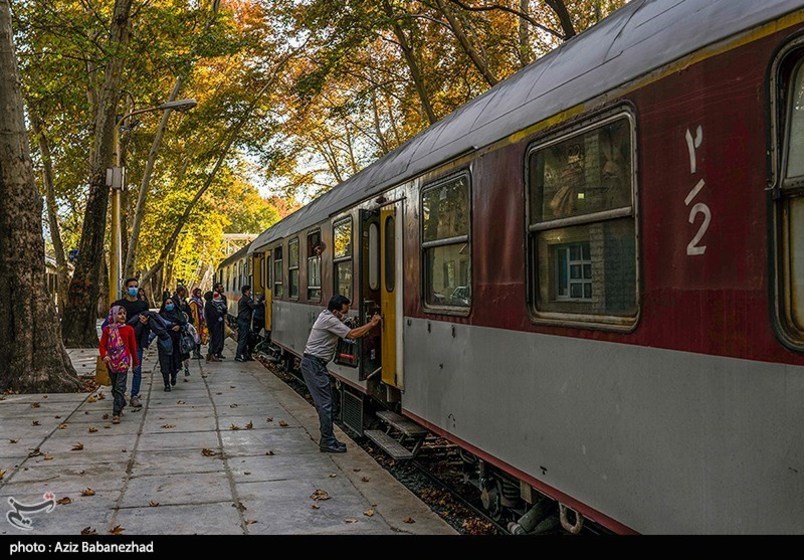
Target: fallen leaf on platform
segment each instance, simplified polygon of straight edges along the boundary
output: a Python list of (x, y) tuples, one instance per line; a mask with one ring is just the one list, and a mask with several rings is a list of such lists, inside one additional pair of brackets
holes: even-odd
[(310, 505), (311, 509), (315, 509), (316, 510), (320, 509), (320, 505), (316, 503), (314, 503)]
[(39, 426), (40, 424), (41, 423), (37, 420), (33, 420), (32, 422), (32, 426)]
[(123, 533), (124, 532), (124, 528), (122, 526), (118, 525), (113, 528), (109, 530), (109, 533), (115, 535), (119, 535)]
[(230, 430), (240, 430), (241, 428), (237, 425), (233, 423), (230, 427)]
[(230, 386), (231, 389), (235, 389), (237, 387), (233, 386)]
[(18, 443), (18, 440), (14, 439), (9, 439), (9, 443), (11, 444), (15, 444)]
[(373, 517), (374, 513), (375, 513), (373, 509), (369, 509), (363, 513), (363, 515), (369, 517)]
[(149, 506), (152, 507), (158, 507), (160, 503), (154, 500), (150, 500), (149, 502)]
[(33, 402), (31, 405), (32, 408), (38, 408), (40, 407), (40, 403), (38, 402)]
[(90, 413), (89, 411), (85, 411), (84, 413), (85, 415), (89, 415)]
[(289, 424), (283, 420), (280, 420), (279, 423), (280, 426), (283, 427), (288, 427)]
[(94, 496), (96, 493), (93, 489), (88, 487), (88, 488), (85, 489), (81, 491), (81, 495), (84, 496)]
[(230, 405), (230, 408), (236, 408), (239, 406), (235, 403), (234, 403)]
[(253, 423), (254, 422), (250, 421), (245, 425), (245, 429), (249, 430), (253, 429)]
[(361, 472), (361, 469), (359, 468), (355, 468), (354, 467), (353, 472)]
[(240, 511), (241, 512), (246, 511), (247, 509), (247, 507), (242, 504), (243, 503), (238, 501), (237, 504), (232, 503), (232, 507), (234, 507)]
[(178, 400), (177, 403), (179, 405), (186, 404), (186, 401), (180, 400)]
[(50, 396), (46, 395), (42, 395), (44, 396), (41, 398), (46, 399)]
[(203, 448), (205, 449), (202, 449), (202, 455), (208, 457), (212, 457), (217, 455), (217, 452), (207, 448)]
[(344, 522), (348, 524), (353, 524), (358, 522), (358, 519), (353, 517), (348, 517), (344, 519)]
[(254, 524), (258, 522), (257, 520), (246, 520), (246, 525), (250, 525)]
[(105, 429), (109, 429), (112, 427), (108, 425), (106, 425), (102, 427)]
[(98, 398), (94, 396), (90, 396), (87, 400), (88, 403), (93, 403), (97, 402)]
[(30, 458), (42, 455), (41, 451), (40, 451), (39, 447), (35, 448), (28, 454), (29, 459)]
[(66, 423), (62, 423), (58, 425), (58, 429), (65, 429), (67, 428), (67, 424)]
[(411, 517), (409, 516), (404, 519), (403, 522), (407, 524), (411, 524), (415, 523), (415, 520)]
[(370, 480), (370, 478), (365, 476), (364, 475), (361, 479), (362, 482), (369, 482)]
[(218, 395), (222, 395), (224, 393), (220, 392), (217, 392), (214, 394)]
[(73, 503), (72, 502), (71, 498), (67, 497), (64, 497), (60, 499), (55, 502), (59, 505), (67, 505), (71, 503)]
[(54, 418), (57, 419), (61, 419), (61, 416), (59, 415), (55, 415)]
[(5, 470), (0, 470), (0, 480), (2, 480), (7, 471)]
[(265, 453), (266, 456), (273, 456), (276, 454), (271, 450), (267, 451)]
[(81, 535), (97, 535), (97, 531), (93, 528), (89, 526), (87, 526), (81, 530)]
[(88, 428), (88, 432), (90, 433), (94, 433), (98, 431), (97, 427), (91, 426)]
[(172, 424), (165, 424), (161, 425), (161, 428), (165, 429), (169, 429), (177, 427), (176, 426)]
[(101, 392), (97, 396), (98, 400), (105, 400), (106, 398), (105, 394)]
[(337, 476), (337, 474), (333, 473), (328, 474), (329, 478), (336, 478)]
[(106, 420), (109, 419), (109, 414), (107, 413), (102, 416), (102, 419)]
[(329, 494), (325, 491), (320, 489), (316, 489), (312, 495), (311, 494), (310, 498), (316, 501), (321, 501), (328, 500), (331, 498)]
[(85, 470), (81, 470), (78, 474), (80, 475), (84, 475), (86, 471)]
[(45, 452), (43, 459), (43, 460), (47, 461), (55, 459), (54, 458), (53, 456), (46, 453)]
[(84, 447), (82, 443), (80, 442), (78, 442), (74, 444), (72, 448), (73, 451), (79, 451), (84, 449)]

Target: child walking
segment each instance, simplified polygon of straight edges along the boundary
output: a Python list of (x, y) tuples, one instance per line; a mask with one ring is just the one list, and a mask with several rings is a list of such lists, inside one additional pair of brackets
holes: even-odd
[(112, 306), (107, 319), (107, 326), (103, 328), (100, 344), (100, 354), (107, 367), (112, 384), (113, 406), (112, 424), (119, 424), (122, 410), (126, 404), (125, 397), (127, 374), (128, 369), (137, 367), (138, 363), (137, 349), (134, 329), (126, 324), (127, 314), (126, 309), (121, 306)]

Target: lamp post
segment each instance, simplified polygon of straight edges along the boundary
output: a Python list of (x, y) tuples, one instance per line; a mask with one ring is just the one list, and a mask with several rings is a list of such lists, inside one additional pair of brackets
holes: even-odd
[(109, 301), (110, 305), (119, 298), (121, 289), (122, 261), (121, 201), (121, 194), (125, 185), (125, 170), (122, 166), (122, 156), (120, 144), (120, 130), (126, 120), (135, 115), (154, 111), (169, 110), (186, 111), (196, 106), (197, 102), (193, 99), (184, 99), (171, 101), (152, 107), (135, 110), (124, 115), (115, 123), (113, 135), (115, 158), (115, 167), (107, 169), (107, 185), (112, 188), (111, 197), (111, 239), (109, 277)]

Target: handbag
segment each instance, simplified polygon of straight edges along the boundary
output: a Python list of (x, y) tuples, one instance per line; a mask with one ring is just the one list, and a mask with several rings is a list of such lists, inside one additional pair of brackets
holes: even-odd
[(359, 363), (358, 345), (357, 340), (345, 339), (339, 339), (334, 359), (334, 362), (339, 365), (350, 367), (357, 367)]

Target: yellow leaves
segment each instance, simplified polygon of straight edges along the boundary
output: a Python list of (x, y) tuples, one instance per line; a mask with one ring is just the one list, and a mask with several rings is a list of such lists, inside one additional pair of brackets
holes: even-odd
[(97, 530), (96, 530), (90, 526), (87, 526), (81, 530), (81, 535), (87, 536), (90, 535), (97, 535)]
[(288, 427), (289, 425), (288, 423), (283, 420), (280, 420), (279, 422), (279, 426), (282, 427)]
[(369, 517), (373, 517), (375, 513), (375, 510), (373, 509), (369, 509), (363, 513), (364, 516)]
[(177, 427), (173, 424), (164, 424), (160, 426), (163, 429), (171, 429)]
[(318, 503), (314, 503), (310, 505), (311, 509), (318, 510), (320, 509), (320, 505)]
[(97, 493), (93, 489), (89, 487), (88, 487), (87, 488), (81, 491), (81, 495), (86, 497), (93, 496)]
[(149, 506), (152, 507), (157, 507), (159, 506), (159, 502), (154, 500), (150, 500), (149, 502)]
[(7, 471), (8, 470), (0, 470), (0, 480), (2, 480), (5, 475)]
[(67, 424), (65, 423), (60, 423), (57, 428), (60, 429), (65, 429), (67, 428)]
[(75, 451), (80, 451), (84, 449), (84, 446), (81, 442), (77, 442), (72, 446), (72, 450)]
[(123, 533), (125, 529), (121, 526), (120, 525), (116, 525), (115, 527), (109, 530), (109, 534), (115, 535), (119, 535)]
[(93, 403), (97, 402), (98, 399), (95, 395), (88, 397), (87, 402), (89, 403)]
[(310, 498), (316, 501), (323, 501), (331, 499), (330, 495), (325, 491), (321, 489), (316, 489)]
[(88, 429), (88, 433), (93, 433), (98, 432), (98, 428), (94, 427), (95, 426), (90, 426)]
[(344, 519), (344, 522), (347, 524), (354, 524), (358, 522), (358, 519), (354, 517), (348, 517)]
[(64, 497), (60, 499), (55, 502), (59, 505), (68, 505), (72, 503), (72, 499), (68, 497)]
[(201, 452), (203, 456), (208, 457), (214, 457), (219, 453), (208, 448), (204, 448)]

